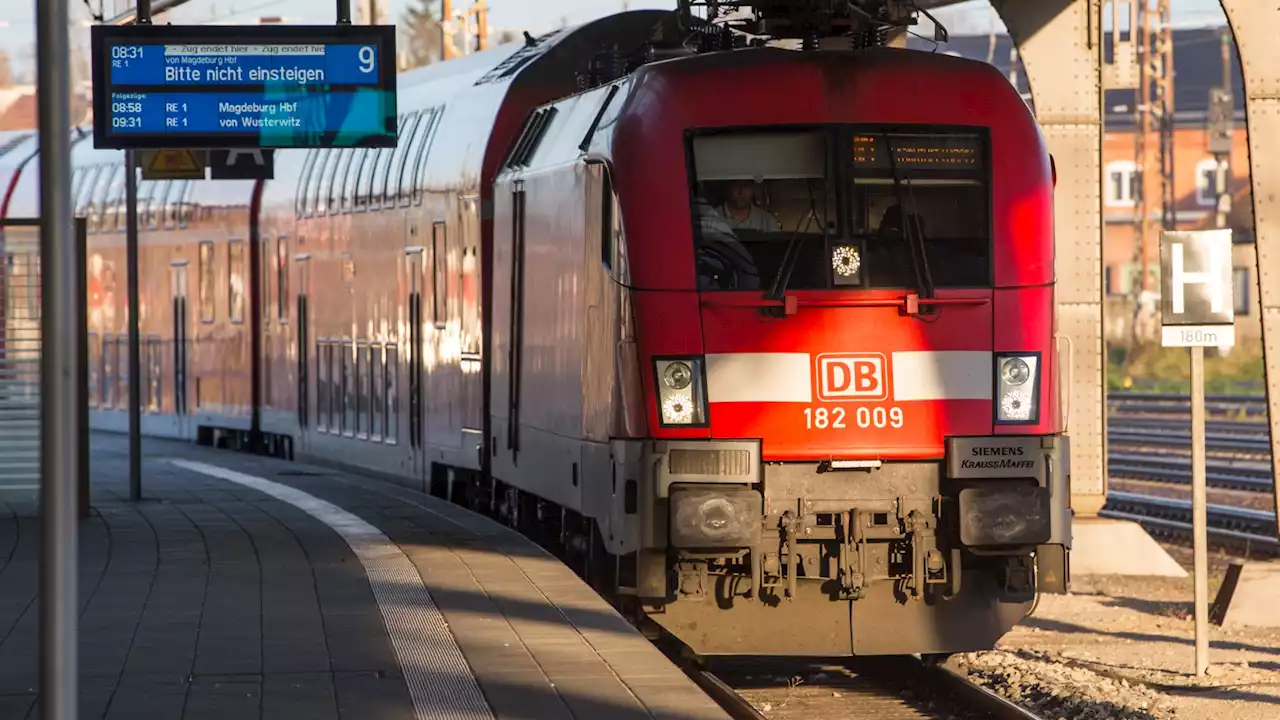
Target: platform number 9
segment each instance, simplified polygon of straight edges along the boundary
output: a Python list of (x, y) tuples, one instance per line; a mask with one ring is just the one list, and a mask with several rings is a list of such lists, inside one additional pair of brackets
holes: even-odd
[(369, 73), (373, 71), (375, 67), (375, 49), (371, 46), (361, 46), (358, 51), (358, 60), (360, 64), (360, 71), (364, 73)]

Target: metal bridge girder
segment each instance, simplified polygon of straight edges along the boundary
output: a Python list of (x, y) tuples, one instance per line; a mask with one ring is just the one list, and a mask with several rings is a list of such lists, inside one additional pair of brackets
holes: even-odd
[[(1280, 6), (1276, 3), (1257, 0), (1220, 0), (1233, 33), (1244, 76), (1249, 155), (1256, 240), (1258, 296), (1260, 300), (1269, 427), (1272, 452), (1273, 477), (1280, 478), (1280, 439), (1275, 430), (1275, 419), (1280, 417), (1280, 47), (1275, 40), (1275, 28), (1280, 27)], [(1280, 515), (1280, 493), (1276, 493), (1277, 510)]]
[(1034, 101), (1036, 115), (1048, 147), (1055, 160), (1058, 178), (1055, 194), (1055, 258), (1058, 334), (1069, 339), (1062, 361), (1072, 366), (1066, 373), (1059, 365), (1059, 382), (1071, 381), (1066, 389), (1072, 445), (1071, 468), (1072, 507), (1077, 516), (1096, 515), (1106, 500), (1105, 351), (1103, 339), (1101, 186), (1102, 94), (1100, 0), (992, 0), (992, 6), (1000, 14), (1021, 57)]

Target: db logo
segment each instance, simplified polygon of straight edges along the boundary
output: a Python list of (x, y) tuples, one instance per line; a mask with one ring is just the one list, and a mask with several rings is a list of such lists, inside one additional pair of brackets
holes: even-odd
[(829, 402), (848, 401), (875, 401), (886, 400), (888, 396), (887, 361), (882, 353), (852, 353), (848, 354), (823, 354), (816, 357), (819, 382), (818, 396), (820, 400)]

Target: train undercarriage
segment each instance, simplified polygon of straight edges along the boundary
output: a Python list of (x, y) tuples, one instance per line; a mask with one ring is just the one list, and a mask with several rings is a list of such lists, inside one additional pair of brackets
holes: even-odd
[[(1067, 438), (1056, 435), (950, 439), (945, 462), (759, 463), (758, 442), (688, 441), (629, 443), (617, 453), (625, 469), (617, 488), (620, 516), (592, 519), (480, 474), (440, 469), (430, 491), (489, 515), (549, 547), (621, 607), (658, 626), (699, 655), (784, 655), (817, 656), (944, 654), (989, 648), (1031, 611), (1038, 592), (1063, 592), (1067, 585), (1070, 511), (1066, 504), (1069, 479)], [(967, 467), (962, 457), (977, 453), (1005, 453), (985, 468)], [(628, 531), (634, 532), (635, 550), (615, 553)], [(998, 477), (971, 478), (974, 471)]]

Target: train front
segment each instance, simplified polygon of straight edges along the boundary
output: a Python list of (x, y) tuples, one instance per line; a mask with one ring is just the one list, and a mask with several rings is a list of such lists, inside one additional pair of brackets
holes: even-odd
[(1061, 433), (1055, 367), (1051, 160), (1025, 103), (996, 71), (979, 63), (895, 49), (833, 54), (760, 50), (662, 63), (642, 72), (619, 122), (615, 164), (627, 225), (636, 319), (650, 431), (637, 504), (642, 531), (638, 589), (649, 616), (701, 654), (934, 654), (989, 648), (1028, 612), (1038, 587), (1064, 587), (1070, 530), (1067, 438)]

